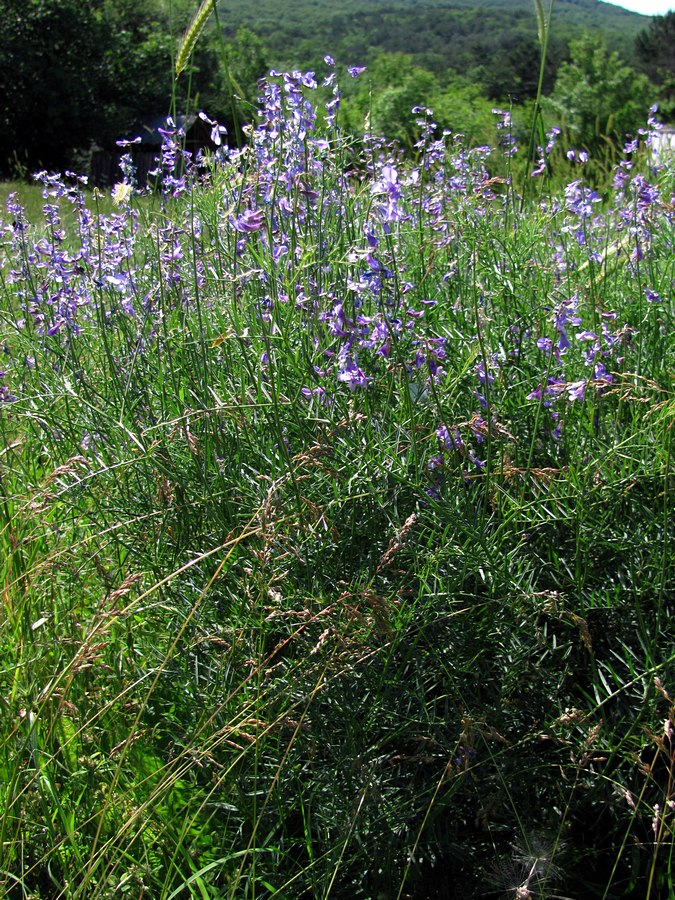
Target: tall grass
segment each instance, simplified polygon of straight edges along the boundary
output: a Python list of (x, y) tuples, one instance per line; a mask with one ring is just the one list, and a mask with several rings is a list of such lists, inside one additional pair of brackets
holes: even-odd
[(123, 206), (106, 212), (89, 209), (78, 183), (43, 175), (44, 219), (30, 223), (13, 197), (3, 226), (0, 532), (2, 541), (0, 882), (8, 898), (143, 898), (672, 897), (673, 697), (671, 506), (673, 209), (672, 169), (650, 170), (645, 150), (624, 163), (605, 202), (583, 185), (584, 168), (564, 192), (522, 207), (515, 188), (487, 174), (496, 150), (468, 150), (427, 123), (415, 167), (375, 138), (360, 158), (328, 118), (327, 137), (316, 136), (313, 75), (297, 73), (267, 83), (260, 119), (248, 146), (198, 166), (169, 132), (161, 162), (162, 208), (149, 208), (134, 191), (117, 190)]

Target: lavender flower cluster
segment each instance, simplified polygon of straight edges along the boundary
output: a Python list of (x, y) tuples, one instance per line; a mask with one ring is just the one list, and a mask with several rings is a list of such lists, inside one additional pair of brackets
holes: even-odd
[[(5, 330), (5, 359), (0, 377), (0, 400), (11, 404), (35, 389), (34, 370), (47, 367), (55, 371), (83, 337), (98, 339), (103, 328), (114, 346), (120, 329), (134, 338), (114, 356), (123, 370), (131, 355), (160, 353), (169, 322), (185, 322), (198, 307), (204, 335), (218, 336), (234, 323), (250, 368), (265, 380), (283, 352), (302, 359), (304, 375), (297, 402), (328, 410), (337, 399), (382, 394), (414, 411), (429, 425), (426, 459), (432, 473), (457, 462), (467, 474), (484, 470), (487, 445), (511, 441), (509, 397), (521, 395), (551, 418), (550, 440), (560, 441), (570, 406), (607, 395), (622, 367), (635, 363), (639, 334), (673, 291), (652, 262), (657, 241), (672, 241), (673, 200), (633, 162), (659, 131), (653, 109), (645, 132), (629, 143), (614, 176), (614, 195), (605, 199), (582, 182), (585, 153), (567, 152), (581, 173), (558, 198), (547, 198), (534, 213), (539, 235), (524, 257), (505, 247), (519, 227), (510, 178), (491, 175), (495, 157), (519, 153), (507, 113), (496, 110), (503, 147), (465, 147), (460, 136), (437, 130), (432, 111), (418, 106), (416, 163), (405, 162), (399, 151), (372, 134), (356, 147), (340, 135), (340, 93), (331, 57), (325, 57), (328, 70), (320, 86), (331, 97), (321, 110), (316, 100), (319, 84), (314, 72), (273, 73), (263, 82), (260, 113), (243, 150), (227, 149), (221, 126), (209, 120), (218, 152), (208, 159), (184, 150), (184, 135), (169, 118), (162, 132), (163, 149), (154, 172), (161, 196), (161, 211), (145, 220), (129, 153), (122, 160), (121, 179), (111, 195), (118, 211), (108, 214), (92, 212), (85, 199), (85, 178), (37, 173), (45, 201), (43, 224), (29, 224), (15, 196), (9, 198), (2, 232), (5, 249), (2, 276), (17, 316)], [(531, 175), (544, 176), (560, 132), (554, 127)], [(621, 310), (605, 304), (607, 280), (619, 285), (626, 298)]]

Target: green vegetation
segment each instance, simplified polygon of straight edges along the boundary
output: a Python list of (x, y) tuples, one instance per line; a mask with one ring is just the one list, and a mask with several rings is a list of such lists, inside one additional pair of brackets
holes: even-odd
[[(646, 76), (638, 74), (628, 66), (623, 64), (616, 53), (608, 54), (601, 42), (588, 37), (572, 43), (569, 62), (563, 63), (558, 73), (554, 90), (550, 97), (550, 107), (556, 119), (568, 129), (570, 140), (590, 152), (593, 156), (608, 155), (611, 162), (617, 158), (617, 149), (622, 148), (627, 136), (637, 134), (643, 114), (645, 98), (650, 96), (651, 86)], [(601, 153), (609, 145), (609, 154)]]
[[(463, 75), (480, 73), (492, 87), (496, 96), (503, 97), (505, 91), (523, 98), (536, 94), (538, 65), (537, 26), (533, 0), (365, 0), (294, 0), (281, 6), (273, 0), (221, 0), (218, 4), (220, 22), (229, 35), (242, 25), (254, 30), (267, 46), (275, 65), (287, 67), (318, 66), (326, 51), (345, 64), (370, 64), (382, 53), (410, 53), (416, 65), (431, 70), (437, 78), (443, 78), (449, 70)], [(587, 32), (603, 35), (610, 49), (620, 51), (627, 62), (635, 63), (633, 45), (637, 34), (651, 22), (648, 18), (596, 0), (554, 0), (547, 88), (551, 88), (555, 69), (565, 55), (568, 42)], [(543, 3), (548, 13), (549, 2)]]
[[(411, 105), (431, 106), (440, 124), (476, 144), (494, 139), (489, 112), (494, 105), (512, 109), (514, 123), (530, 134), (532, 105), (539, 92), (541, 48), (535, 2), (524, 0), (302, 0), (280, 5), (277, 0), (207, 3), (205, 30), (178, 81), (173, 80), (177, 49), (199, 5), (193, 0), (105, 0), (84, 4), (75, 0), (0, 0), (0, 175), (23, 178), (40, 168), (86, 170), (95, 148), (115, 149), (115, 139), (141, 134), (143, 124), (164, 114), (182, 114), (201, 109), (228, 127), (231, 143), (241, 145), (244, 125), (255, 120), (259, 79), (275, 69), (319, 69), (327, 51), (342, 65), (368, 65), (367, 83), (344, 84), (343, 126), (362, 136), (367, 124), (410, 149), (417, 139)], [(541, 84), (543, 95), (555, 97), (554, 110), (543, 130), (563, 119), (569, 124), (569, 140), (593, 149), (621, 146), (638, 119), (634, 95), (642, 90), (642, 104), (659, 101), (664, 116), (672, 116), (673, 54), (673, 15), (651, 19), (596, 0), (558, 0), (540, 5), (541, 14), (551, 18)], [(595, 61), (580, 61), (580, 46), (592, 47), (586, 54)], [(607, 152), (606, 172), (617, 159), (614, 150)], [(572, 80), (581, 68), (586, 88)], [(594, 118), (593, 105), (602, 101), (603, 113)]]
[[(86, 170), (92, 148), (113, 147), (116, 140), (158, 115), (205, 108), (223, 121), (231, 122), (232, 94), (223, 65), (223, 54), (237, 53), (238, 38), (221, 46), (211, 22), (204, 41), (200, 42), (182, 79), (174, 84), (173, 75), (176, 47), (194, 12), (193, 0), (101, 0), (95, 3), (83, 3), (78, 0), (0, 0), (0, 82), (3, 86), (0, 102), (0, 172), (26, 176), (39, 168)], [(253, 60), (265, 70), (264, 60), (258, 55)]]
[[(0, 429), (0, 894), (13, 900), (173, 900), (486, 897), (671, 898), (675, 819), (675, 621), (672, 590), (673, 280), (673, 168), (648, 165), (655, 120), (611, 176), (603, 199), (584, 181), (588, 163), (576, 155), (563, 188), (560, 134), (541, 135), (541, 160), (525, 160), (507, 110), (499, 115), (499, 146), (473, 150), (417, 112), (415, 160), (375, 136), (356, 142), (340, 131), (338, 106), (320, 109), (315, 79), (300, 72), (267, 81), (260, 119), (246, 146), (197, 166), (167, 128), (156, 206), (134, 191), (128, 167), (106, 208), (74, 178), (41, 174), (44, 212), (32, 222), (12, 194), (0, 225)], [(427, 76), (411, 66), (389, 98), (373, 97), (371, 116), (383, 123)], [(332, 103), (340, 94), (331, 69), (322, 65)], [(365, 103), (360, 74), (350, 104)]]
[(663, 16), (654, 18), (649, 27), (640, 33), (636, 40), (636, 52), (642, 69), (654, 83), (659, 85), (662, 93), (671, 101), (675, 100), (675, 11)]

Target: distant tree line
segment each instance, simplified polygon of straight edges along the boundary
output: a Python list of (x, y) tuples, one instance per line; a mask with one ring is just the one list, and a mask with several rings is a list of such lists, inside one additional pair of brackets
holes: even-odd
[[(537, 90), (540, 52), (533, 15), (520, 8), (475, 9), (460, 6), (448, 9), (415, 3), (416, 30), (403, 36), (401, 1), (372, 8), (346, 0), (338, 7), (352, 10), (349, 17), (323, 0), (284, 7), (265, 1), (239, 4), (236, 16), (222, 3), (198, 42), (189, 67), (176, 82), (173, 73), (176, 48), (198, 5), (193, 0), (0, 0), (0, 177), (28, 173), (39, 167), (85, 170), (92, 148), (113, 146), (116, 137), (130, 137), (143, 121), (164, 113), (203, 109), (234, 131), (234, 120), (250, 120), (254, 115), (258, 80), (271, 66), (321, 67), (324, 54), (339, 45), (343, 63), (368, 63), (367, 77), (343, 85), (342, 125), (357, 135), (366, 126), (411, 147), (417, 136), (413, 104), (432, 105), (438, 123), (479, 143), (492, 137), (494, 104), (506, 104), (525, 115)], [(650, 25), (627, 42), (623, 55), (605, 45), (600, 32), (575, 38), (562, 27), (550, 36), (543, 86), (550, 116), (563, 121), (571, 139), (588, 148), (622, 143), (624, 136), (643, 124), (647, 105), (658, 96), (668, 117), (675, 106), (675, 13), (652, 19)], [(314, 38), (307, 38), (307, 28), (320, 13)], [(256, 32), (245, 24), (256, 9)]]

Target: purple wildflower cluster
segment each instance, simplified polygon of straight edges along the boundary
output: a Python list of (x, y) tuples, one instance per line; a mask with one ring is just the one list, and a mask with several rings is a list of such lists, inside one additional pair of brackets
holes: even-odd
[[(84, 202), (82, 188), (86, 180), (67, 172), (65, 178), (40, 172), (35, 177), (42, 184), (44, 226), (35, 240), (30, 240), (31, 227), (25, 220), (24, 213), (14, 194), (9, 196), (7, 208), (13, 222), (6, 228), (11, 249), (10, 262), (6, 275), (6, 279), (19, 303), (22, 315), (17, 321), (17, 328), (29, 328), (42, 343), (62, 331), (69, 337), (78, 335), (91, 314), (93, 305), (92, 284), (86, 276), (92, 253), (91, 215)], [(75, 211), (79, 240), (74, 249), (68, 248), (60, 201), (70, 204)]]
[[(541, 240), (536, 253), (523, 260), (495, 255), (512, 200), (504, 179), (490, 175), (491, 148), (466, 148), (460, 137), (438, 130), (431, 110), (415, 107), (420, 137), (412, 164), (377, 136), (366, 135), (361, 156), (342, 139), (338, 124), (340, 97), (333, 60), (326, 56), (327, 73), (320, 84), (331, 96), (322, 112), (314, 100), (319, 83), (314, 72), (272, 73), (263, 83), (259, 118), (242, 150), (222, 147), (223, 129), (209, 119), (218, 153), (208, 161), (185, 152), (182, 132), (169, 119), (162, 130), (163, 148), (153, 173), (161, 195), (162, 213), (143, 223), (130, 156), (122, 159), (122, 180), (113, 193), (117, 212), (95, 215), (85, 203), (84, 179), (39, 174), (46, 200), (43, 226), (29, 225), (15, 197), (10, 197), (3, 233), (8, 252), (2, 272), (19, 310), (0, 385), (3, 401), (19, 398), (26, 373), (48, 361), (54, 367), (64, 349), (101, 328), (132, 335), (127, 354), (160, 353), (168, 327), (180, 330), (198, 308), (202, 332), (216, 337), (214, 358), (224, 352), (219, 334), (235, 329), (247, 368), (265, 381), (284, 354), (302, 362), (297, 401), (316, 409), (381, 393), (427, 422), (429, 470), (434, 472), (458, 462), (465, 472), (482, 473), (491, 448), (511, 445), (512, 396), (547, 407), (558, 440), (569, 409), (589, 396), (607, 396), (644, 320), (620, 321), (618, 311), (602, 307), (598, 285), (610, 275), (651, 308), (661, 304), (669, 286), (653, 281), (647, 264), (660, 220), (672, 223), (672, 206), (633, 162), (639, 143), (631, 141), (615, 174), (613, 203), (606, 203), (579, 178), (571, 182), (560, 199), (541, 205)], [(504, 154), (518, 153), (507, 112), (498, 111)], [(543, 174), (560, 131), (552, 128), (532, 176)], [(76, 228), (64, 227), (64, 203)], [(656, 126), (653, 118), (642, 139), (648, 142)]]

